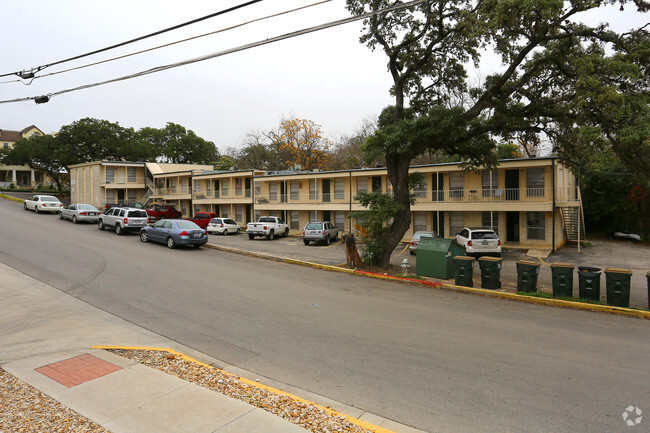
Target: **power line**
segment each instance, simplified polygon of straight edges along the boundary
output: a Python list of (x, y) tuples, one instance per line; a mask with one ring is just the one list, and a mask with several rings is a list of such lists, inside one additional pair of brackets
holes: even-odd
[[(331, 2), (333, 0), (323, 0), (318, 2), (292, 9), (258, 18), (238, 24), (214, 31), (191, 37), (161, 45), (123, 55), (67, 69), (33, 77), (29, 83), (22, 83), (27, 85), (31, 84), (35, 79), (47, 77), (85, 68), (137, 55), (163, 48), (189, 41), (239, 28), (257, 22), (291, 13), (319, 5), (325, 3)], [(17, 80), (11, 80), (0, 82), (0, 84), (4, 84), (23, 81)]]
[(112, 83), (131, 79), (155, 73), (174, 68), (199, 62), (268, 44), (318, 31), (364, 19), (375, 15), (405, 8), (429, 1), (430, 0), (416, 0), (410, 2), (385, 8), (380, 10), (371, 12), (311, 27), (263, 40), (243, 45), (203, 56), (153, 68), (132, 74), (108, 80), (80, 86), (55, 92), (40, 96), (20, 98), (9, 100), (1, 100), (0, 104), (5, 103), (21, 102), (30, 100), (34, 100), (38, 103), (48, 102), (51, 97)]
[(0, 74), (1, 77), (16, 75), (24, 79), (34, 78), (34, 74), (39, 71), (52, 66), (78, 59), (103, 52), (152, 37), (196, 23), (217, 16), (228, 13), (241, 8), (263, 1), (264, 0), (253, 0), (240, 4), (205, 16), (180, 24), (161, 30), (104, 48), (96, 50), (90, 52), (36, 67), (26, 70), (4, 74)]

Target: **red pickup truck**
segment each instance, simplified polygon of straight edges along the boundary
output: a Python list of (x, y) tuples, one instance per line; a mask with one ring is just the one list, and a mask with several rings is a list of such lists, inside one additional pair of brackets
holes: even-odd
[(187, 218), (185, 219), (193, 222), (203, 229), (207, 229), (206, 228), (212, 218), (217, 218), (219, 214), (207, 212), (197, 212), (193, 218)]
[(152, 207), (146, 210), (150, 220), (155, 221), (162, 219), (178, 219), (182, 218), (182, 212), (177, 210), (173, 205), (165, 203), (155, 203)]

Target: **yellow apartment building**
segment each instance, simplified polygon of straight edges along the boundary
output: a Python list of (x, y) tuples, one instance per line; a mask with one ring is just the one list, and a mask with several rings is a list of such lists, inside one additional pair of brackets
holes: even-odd
[[(8, 165), (0, 164), (0, 186), (7, 188), (13, 185), (19, 188), (34, 188), (38, 186), (50, 186), (53, 182), (43, 171), (31, 168), (27, 165)], [(0, 145), (4, 148), (12, 148), (16, 141), (36, 135), (45, 135), (40, 129), (33, 125), (31, 125), (19, 131), (0, 129)]]

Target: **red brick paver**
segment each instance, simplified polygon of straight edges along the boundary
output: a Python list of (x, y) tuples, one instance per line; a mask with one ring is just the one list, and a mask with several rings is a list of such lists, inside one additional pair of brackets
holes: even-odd
[(78, 356), (44, 366), (34, 369), (37, 371), (69, 388), (108, 374), (121, 369), (121, 367), (100, 359), (90, 354), (84, 354)]

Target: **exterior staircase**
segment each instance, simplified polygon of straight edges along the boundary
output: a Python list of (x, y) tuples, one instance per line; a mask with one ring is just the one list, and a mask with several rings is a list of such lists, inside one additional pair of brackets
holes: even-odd
[(574, 206), (570, 207), (562, 207), (560, 208), (566, 236), (569, 242), (579, 243), (583, 243), (586, 241), (585, 236), (584, 215), (582, 210), (582, 206)]
[(143, 203), (146, 207), (151, 198), (153, 194), (155, 189), (155, 185), (152, 179), (148, 178), (145, 178), (145, 183), (147, 187), (147, 190), (143, 198)]

